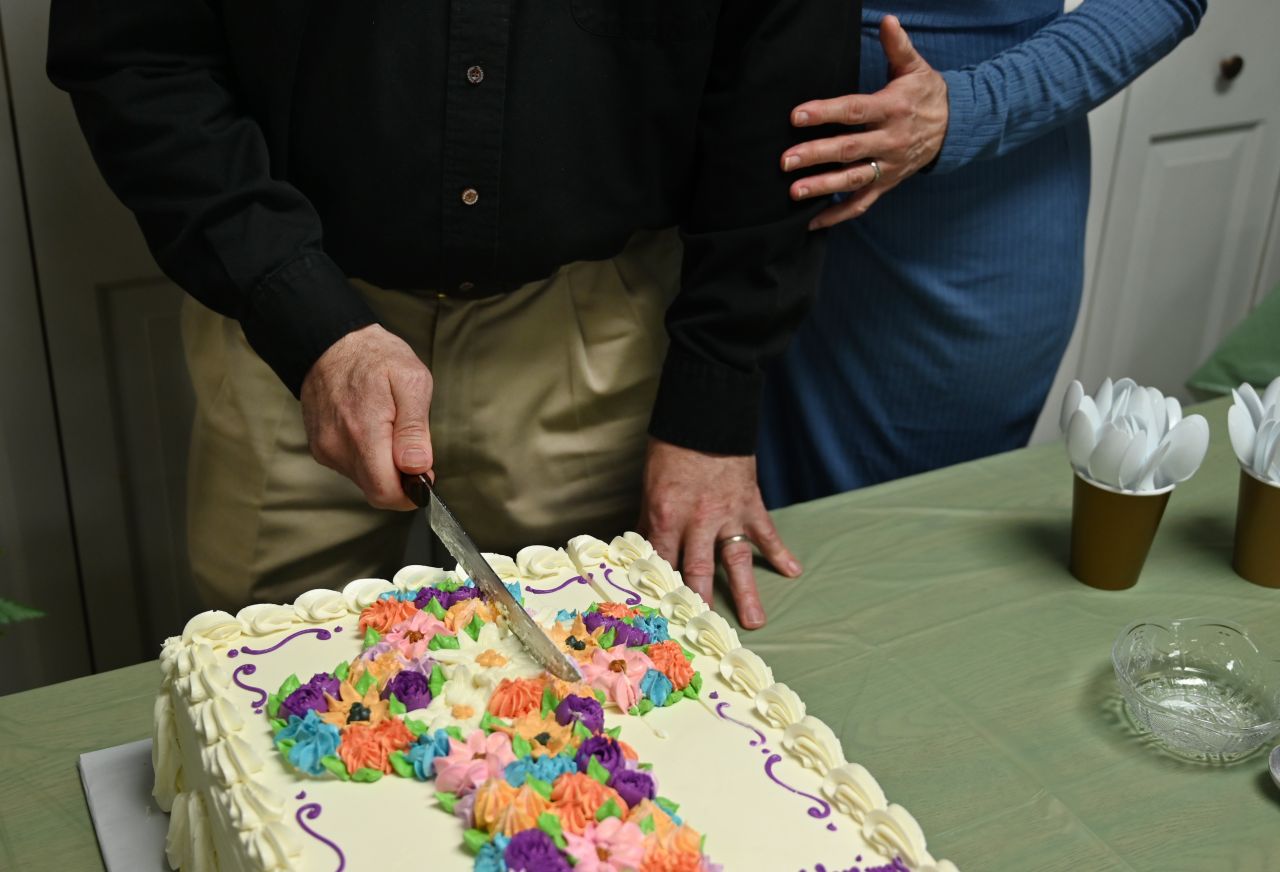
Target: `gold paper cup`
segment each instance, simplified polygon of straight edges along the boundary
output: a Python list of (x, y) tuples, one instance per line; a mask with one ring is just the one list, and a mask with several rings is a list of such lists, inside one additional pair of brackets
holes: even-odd
[(1257, 478), (1251, 471), (1241, 468), (1234, 547), (1233, 568), (1242, 578), (1265, 587), (1280, 588), (1280, 486)]
[(1137, 582), (1174, 486), (1158, 492), (1138, 494), (1121, 492), (1084, 479), (1077, 472), (1075, 476), (1069, 570), (1080, 581), (1092, 587), (1105, 590), (1129, 589)]

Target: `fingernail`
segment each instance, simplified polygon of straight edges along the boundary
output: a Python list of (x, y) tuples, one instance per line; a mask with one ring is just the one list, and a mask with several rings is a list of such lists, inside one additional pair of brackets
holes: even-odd
[(808, 196), (811, 190), (807, 187), (803, 186), (797, 189), (797, 196), (803, 198)]
[(746, 622), (753, 625), (757, 625), (763, 622), (764, 616), (762, 609), (759, 606), (749, 607), (746, 614)]
[(809, 223), (808, 228), (809, 231), (813, 231), (821, 228), (821, 224), (815, 219)]
[(809, 120), (809, 114), (804, 111), (800, 111), (795, 114), (795, 120), (794, 122), (796, 126), (804, 126), (808, 124)]
[(794, 155), (787, 155), (784, 160), (784, 170), (789, 171), (795, 168), (799, 163), (799, 158)]
[(802, 567), (800, 563), (793, 559), (787, 565), (787, 570), (793, 577), (800, 575), (802, 571)]
[(402, 454), (401, 463), (405, 466), (420, 466), (425, 465), (428, 461), (428, 457), (425, 451), (420, 448), (408, 448)]

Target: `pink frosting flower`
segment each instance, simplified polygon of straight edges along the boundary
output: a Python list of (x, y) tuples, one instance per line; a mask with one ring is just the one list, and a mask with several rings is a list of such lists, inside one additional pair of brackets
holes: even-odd
[(647, 671), (653, 667), (652, 660), (641, 651), (620, 645), (607, 650), (597, 649), (590, 660), (580, 665), (585, 679), (594, 688), (604, 691), (613, 702), (625, 713), (640, 700), (640, 683)]
[(443, 622), (427, 612), (419, 611), (412, 617), (397, 624), (383, 637), (382, 641), (407, 659), (412, 660), (421, 657), (427, 652), (429, 643), (434, 636), (439, 634), (452, 635)]
[(487, 736), (483, 730), (476, 729), (464, 743), (454, 739), (449, 740), (450, 749), (449, 754), (436, 760), (435, 765), (437, 787), (439, 791), (461, 794), (469, 793), (486, 780), (501, 777), (507, 765), (516, 759), (509, 736), (497, 731)]
[(641, 869), (644, 858), (643, 833), (635, 823), (623, 821), (615, 817), (610, 817), (599, 823), (588, 825), (581, 836), (565, 831), (564, 837), (567, 843), (567, 852), (577, 861), (573, 872), (628, 872)]

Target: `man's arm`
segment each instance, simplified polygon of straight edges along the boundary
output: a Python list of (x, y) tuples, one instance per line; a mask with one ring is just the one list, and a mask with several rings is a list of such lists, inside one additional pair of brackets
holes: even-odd
[[(846, 93), (856, 84), (858, 5), (834, 0), (728, 0), (721, 6), (715, 53), (700, 112), (697, 165), (689, 214), (682, 226), (685, 252), (681, 291), (666, 317), (671, 340), (650, 428), (653, 439), (647, 465), (642, 526), (660, 552), (681, 566), (688, 584), (709, 599), (717, 540), (746, 532), (780, 571), (795, 576), (801, 568), (782, 543), (765, 513), (754, 478), (754, 453), (763, 367), (781, 352), (805, 312), (817, 278), (820, 240), (808, 232), (808, 223), (824, 204), (793, 202), (776, 156), (813, 132), (796, 130), (790, 123), (790, 110), (815, 90), (831, 96)], [(743, 625), (759, 626), (765, 619), (756, 594), (749, 546), (733, 544), (722, 553)]]
[[(307, 199), (291, 185), (273, 177), (264, 132), (238, 101), (217, 8), (203, 0), (134, 0), (108, 3), (95, 0), (52, 0), (48, 72), (55, 85), (69, 92), (84, 134), (108, 184), (137, 219), (153, 255), (166, 274), (205, 305), (240, 322), (250, 343), (295, 395), (307, 393), (315, 410), (308, 418), (313, 454), (356, 481), (373, 504), (409, 508), (390, 462), (407, 456), (427, 459), (408, 463), (406, 472), (427, 472), (431, 465), (425, 418), (431, 378), (406, 345), (375, 326), (373, 313), (322, 248), (320, 220)], [(353, 385), (378, 386), (377, 391), (355, 393)], [(415, 400), (398, 404), (395, 399), (412, 395)]]

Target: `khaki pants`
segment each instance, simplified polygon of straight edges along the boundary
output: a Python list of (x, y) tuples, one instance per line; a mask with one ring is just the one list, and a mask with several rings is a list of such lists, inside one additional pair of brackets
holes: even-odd
[[(674, 231), (641, 233), (613, 260), (575, 263), (509, 294), (476, 301), (384, 290), (356, 282), (385, 327), (405, 339), (431, 370), (436, 384), (430, 416), (438, 489), (483, 550), (512, 554), (527, 544), (561, 544), (581, 532), (608, 538), (632, 526), (637, 516), (646, 430), (666, 345), (663, 315), (679, 279), (680, 247)], [(183, 311), (183, 338), (197, 401), (188, 476), (188, 540), (193, 576), (200, 594), (211, 606), (234, 608), (253, 601), (287, 602), (312, 587), (335, 588), (360, 577), (389, 577), (401, 564), (413, 514), (373, 510), (353, 483), (311, 459), (298, 403), (248, 345), (238, 324), (188, 300)]]

